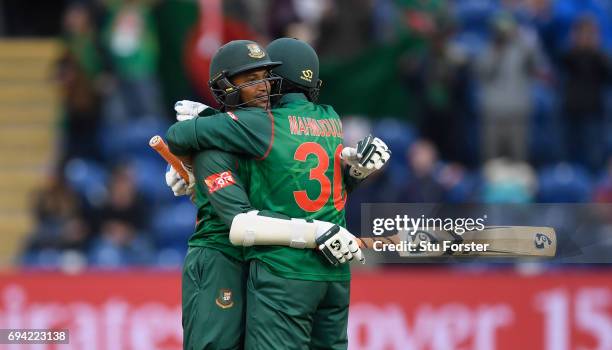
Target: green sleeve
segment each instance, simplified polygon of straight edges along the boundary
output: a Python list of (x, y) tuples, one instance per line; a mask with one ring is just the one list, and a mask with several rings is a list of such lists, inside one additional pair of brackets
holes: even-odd
[(250, 108), (227, 113), (223, 113), (208, 117), (199, 117), (189, 120), (175, 123), (167, 132), (166, 137), (171, 152), (180, 156), (184, 156), (207, 149), (216, 149), (248, 156), (252, 158), (263, 158), (269, 150), (273, 135), (273, 115), (261, 109)]
[(207, 108), (198, 114), (199, 117), (204, 117), (222, 113), (222, 112), (214, 108), (211, 107)]
[[(230, 227), (233, 219), (236, 215), (254, 210), (247, 195), (247, 188), (248, 184), (240, 176), (245, 174), (246, 169), (240, 169), (240, 158), (234, 154), (216, 150), (206, 150), (196, 154), (194, 158), (194, 174), (198, 190), (203, 192), (208, 198), (216, 213), (227, 226)], [(290, 217), (270, 211), (262, 210), (259, 215), (285, 219), (290, 219)]]
[(202, 191), (208, 198), (215, 211), (224, 223), (230, 226), (235, 215), (253, 210), (247, 195), (245, 184), (239, 175), (239, 158), (233, 154), (217, 150), (208, 150), (197, 153), (194, 157), (194, 174), (196, 181), (198, 191)]

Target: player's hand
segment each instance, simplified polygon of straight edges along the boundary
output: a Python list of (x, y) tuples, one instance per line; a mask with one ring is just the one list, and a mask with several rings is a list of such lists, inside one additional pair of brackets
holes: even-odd
[(385, 143), (380, 139), (369, 134), (367, 137), (359, 141), (356, 147), (345, 147), (341, 153), (341, 157), (350, 168), (349, 169), (350, 176), (362, 180), (366, 178), (383, 167), (390, 158), (391, 152)]
[(168, 165), (165, 175), (166, 183), (168, 187), (170, 187), (175, 196), (193, 195), (195, 184), (195, 178), (191, 169), (187, 166), (183, 166), (187, 172), (189, 176), (189, 183), (186, 182), (180, 175), (172, 166)]
[(365, 263), (365, 259), (356, 239), (350, 232), (338, 225), (323, 221), (315, 221), (317, 224), (316, 242), (319, 250), (326, 259), (333, 265), (343, 264), (348, 262), (355, 258), (362, 263)]
[(207, 105), (197, 102), (186, 100), (176, 101), (174, 108), (176, 112), (176, 117), (178, 121), (182, 121), (192, 119), (197, 116), (202, 112), (210, 107)]

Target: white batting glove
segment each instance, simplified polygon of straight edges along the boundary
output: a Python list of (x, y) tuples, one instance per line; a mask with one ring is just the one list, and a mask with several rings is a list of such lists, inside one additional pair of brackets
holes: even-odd
[(333, 265), (343, 264), (348, 262), (355, 258), (362, 263), (365, 263), (365, 258), (355, 237), (345, 229), (337, 225), (323, 221), (315, 221), (317, 224), (316, 242), (319, 250), (326, 259)]
[(195, 184), (195, 178), (192, 171), (189, 167), (184, 166), (189, 176), (189, 183), (186, 182), (180, 175), (172, 166), (168, 165), (167, 170), (165, 174), (165, 178), (167, 186), (170, 187), (175, 196), (193, 195)]
[(350, 176), (362, 180), (366, 178), (383, 167), (390, 158), (391, 152), (385, 143), (380, 139), (369, 134), (367, 137), (359, 141), (356, 147), (344, 147), (341, 153), (341, 157), (350, 168), (349, 170)]
[(202, 112), (210, 107), (207, 105), (197, 102), (186, 100), (176, 101), (174, 108), (176, 112), (176, 117), (178, 121), (190, 120), (197, 116)]

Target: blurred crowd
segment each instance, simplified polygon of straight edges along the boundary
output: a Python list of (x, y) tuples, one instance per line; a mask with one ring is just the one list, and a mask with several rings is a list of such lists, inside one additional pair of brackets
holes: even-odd
[[(517, 203), (612, 202), (612, 96), (609, 85), (612, 73), (608, 53), (612, 47), (612, 1), (596, 0), (448, 0), (293, 0), (224, 1), (222, 10), (238, 20), (262, 43), (282, 35), (304, 39), (314, 45), (323, 62), (347, 62), (372, 47), (390, 47), (408, 39), (394, 65), (384, 67), (399, 80), (408, 108), (405, 113), (383, 117), (352, 113), (342, 114), (346, 145), (370, 133), (386, 141), (394, 154), (389, 165), (349, 197), (346, 211), (350, 229), (359, 231), (360, 203), (377, 202)], [(69, 4), (63, 15), (63, 38), (66, 50), (57, 64), (55, 78), (60, 83), (63, 99), (62, 136), (55, 169), (43, 188), (32, 196), (32, 209), (38, 223), (21, 256), (23, 265), (54, 268), (102, 267), (154, 265), (171, 267), (180, 265), (194, 224), (195, 209), (187, 199), (175, 199), (164, 183), (165, 164), (146, 146), (149, 136), (164, 132), (174, 116), (164, 97), (170, 94), (160, 78), (161, 32), (156, 24), (160, 3), (152, 0), (101, 1), (82, 1)], [(382, 74), (365, 65), (358, 74)], [(346, 86), (350, 90), (368, 90), (367, 86)], [(195, 86), (193, 94), (183, 98), (198, 98)], [(323, 86), (322, 99), (329, 93)]]

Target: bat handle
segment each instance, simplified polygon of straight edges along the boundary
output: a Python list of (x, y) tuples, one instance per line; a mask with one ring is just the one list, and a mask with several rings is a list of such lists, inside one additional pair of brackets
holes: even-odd
[(363, 240), (359, 238), (356, 238), (359, 248), (362, 249), (367, 248), (367, 247)]
[(171, 153), (168, 146), (164, 141), (159, 135), (156, 135), (151, 138), (149, 142), (149, 146), (155, 150), (178, 172), (182, 179), (189, 183), (189, 176), (182, 163), (175, 155)]

